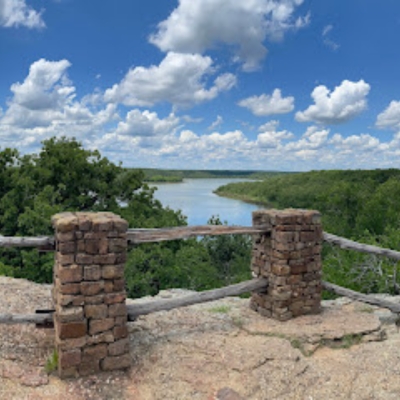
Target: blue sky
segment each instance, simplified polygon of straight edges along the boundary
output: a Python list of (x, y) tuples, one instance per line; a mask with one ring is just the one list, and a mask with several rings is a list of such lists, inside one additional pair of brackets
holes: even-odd
[(0, 149), (15, 147), (23, 153), (39, 151), (41, 141), (53, 136), (74, 136), (88, 148), (99, 150), (113, 161), (132, 167), (219, 169), (292, 170), (400, 167), (400, 50), (397, 42), (400, 35), (400, 1), (393, 0), (337, 0), (117, 0), (0, 0)]

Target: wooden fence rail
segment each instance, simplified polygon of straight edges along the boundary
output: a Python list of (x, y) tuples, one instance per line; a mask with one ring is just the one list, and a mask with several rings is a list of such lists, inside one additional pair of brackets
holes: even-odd
[[(127, 237), (129, 244), (135, 244), (185, 239), (200, 236), (211, 236), (237, 234), (251, 234), (265, 233), (268, 228), (260, 227), (234, 226), (216, 225), (206, 225), (202, 226), (189, 226), (155, 229), (129, 229), (127, 232)], [(37, 237), (9, 237), (0, 235), (0, 247), (36, 247), (45, 250), (54, 250), (54, 237), (45, 236)]]
[[(223, 225), (206, 225), (202, 226), (189, 226), (169, 228), (153, 229), (129, 229), (127, 232), (127, 239), (130, 244), (135, 244), (157, 242), (184, 239), (200, 236), (214, 236), (219, 235), (242, 234), (254, 235), (255, 234), (264, 233), (268, 231), (268, 227), (227, 226)], [(400, 261), (400, 252), (398, 251), (360, 243), (325, 232), (324, 231), (323, 236), (325, 241), (336, 245), (343, 249), (354, 250), (360, 252), (384, 256), (395, 260)], [(42, 237), (9, 237), (0, 235), (0, 247), (36, 247), (42, 250), (50, 251), (54, 250), (54, 237), (40, 236)]]
[[(230, 296), (236, 296), (253, 291), (265, 290), (268, 285), (268, 281), (262, 278), (260, 279), (254, 279), (221, 288), (196, 293), (173, 299), (155, 300), (127, 306), (128, 312), (128, 321), (134, 321), (138, 316), (160, 311), (172, 310), (172, 309), (216, 300)], [(26, 323), (45, 324), (51, 324), (53, 319), (52, 313), (42, 313), (40, 314), (0, 314), (0, 324), (22, 324)]]
[(376, 254), (380, 256), (384, 256), (395, 260), (400, 261), (400, 252), (376, 246), (359, 243), (354, 241), (331, 234), (324, 232), (323, 235), (326, 242), (334, 244), (338, 246), (343, 249), (354, 250), (360, 252), (371, 254)]

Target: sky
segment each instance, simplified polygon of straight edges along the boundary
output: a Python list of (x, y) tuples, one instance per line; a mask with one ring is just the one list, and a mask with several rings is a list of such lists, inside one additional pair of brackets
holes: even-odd
[(226, 169), (300, 171), (327, 169), (366, 169), (400, 167), (400, 1), (394, 0), (154, 0), (0, 0), (0, 151), (8, 147), (17, 148), (22, 154), (40, 151), (42, 141), (51, 137), (74, 137), (89, 149), (97, 149), (112, 161), (130, 167), (182, 169)]

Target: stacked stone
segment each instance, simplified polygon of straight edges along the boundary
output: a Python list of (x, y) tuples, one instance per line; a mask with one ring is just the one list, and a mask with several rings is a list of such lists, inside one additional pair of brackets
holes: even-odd
[(55, 215), (52, 220), (55, 231), (56, 252), (55, 256), (53, 297), (55, 308), (54, 316), (59, 375), (64, 378), (82, 376), (105, 370), (124, 369), (130, 366), (129, 346), (124, 272), (127, 243), (126, 233), (128, 225), (126, 221), (111, 213), (63, 213)]
[(254, 240), (252, 262), (252, 270), (254, 277), (266, 277), (269, 283), (268, 288), (263, 292), (253, 293), (251, 300), (251, 307), (262, 315), (284, 321), (300, 315), (316, 313), (320, 312), (322, 287), (321, 282), (321, 254), (323, 237), (322, 233), (321, 218), (319, 212), (315, 211), (291, 209), (285, 210), (272, 210), (253, 211), (253, 227), (265, 227), (265, 234), (261, 234)]

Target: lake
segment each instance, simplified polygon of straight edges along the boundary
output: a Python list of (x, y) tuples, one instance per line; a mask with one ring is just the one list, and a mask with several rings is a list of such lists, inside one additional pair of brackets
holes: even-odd
[(156, 186), (158, 189), (155, 193), (155, 198), (161, 201), (163, 205), (175, 210), (181, 210), (184, 215), (188, 217), (188, 225), (204, 225), (213, 216), (218, 216), (222, 221), (226, 221), (230, 225), (252, 226), (251, 212), (260, 208), (259, 206), (236, 200), (225, 198), (216, 195), (212, 192), (220, 186), (233, 182), (243, 182), (243, 179), (185, 179), (180, 183), (163, 183), (152, 185), (152, 187)]

